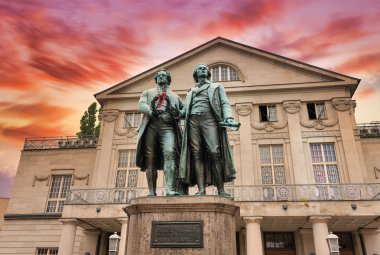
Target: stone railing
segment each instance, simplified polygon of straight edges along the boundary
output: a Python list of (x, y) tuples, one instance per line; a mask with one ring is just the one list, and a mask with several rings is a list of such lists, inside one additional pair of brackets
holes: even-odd
[(27, 138), (26, 137), (23, 150), (30, 150), (53, 149), (61, 149), (82, 148), (94, 148), (97, 146), (98, 138), (96, 137), (85, 137), (81, 138), (74, 136), (69, 136), (67, 137), (51, 137), (31, 138)]
[(357, 124), (357, 126), (360, 137), (364, 138), (373, 137), (380, 137), (380, 121), (374, 121), (370, 123), (365, 123)]
[[(226, 186), (226, 191), (233, 196), (235, 201), (250, 201), (254, 202), (275, 201), (289, 201), (296, 202), (319, 201), (365, 200), (380, 200), (380, 183), (374, 183), (370, 184), (324, 184), (302, 185), (271, 185), (249, 186)], [(133, 199), (139, 197), (147, 196), (148, 192), (148, 188), (116, 188), (112, 189), (78, 189), (72, 190), (67, 194), (66, 204), (115, 204), (128, 203)], [(217, 193), (215, 187), (210, 187), (206, 189), (208, 195), (214, 195)], [(157, 190), (158, 196), (164, 196), (166, 191), (162, 188)], [(191, 188), (189, 193), (192, 195), (197, 191), (196, 188)]]

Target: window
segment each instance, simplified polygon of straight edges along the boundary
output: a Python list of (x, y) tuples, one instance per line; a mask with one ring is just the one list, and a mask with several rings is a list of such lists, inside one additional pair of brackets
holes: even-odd
[(211, 69), (211, 75), (212, 73), (211, 79), (213, 82), (222, 81), (235, 81), (240, 80), (240, 78), (238, 72), (233, 68), (229, 66), (225, 65), (216, 65), (218, 66), (213, 66)]
[(37, 248), (36, 253), (36, 255), (57, 255), (58, 253), (58, 248)]
[(72, 175), (53, 175), (52, 178), (50, 190), (47, 203), (46, 212), (54, 213), (55, 212), (62, 212), (63, 210), (64, 202), (66, 198), (66, 195), (70, 188)]
[(142, 118), (142, 114), (141, 114), (137, 112), (126, 112), (125, 115), (125, 128), (134, 127), (138, 127), (140, 123)]
[[(286, 184), (285, 171), (284, 161), (283, 154), (283, 145), (259, 145), (260, 157), (260, 161), (262, 180), (262, 184), (266, 185), (281, 184)], [(274, 200), (276, 194), (274, 187), (263, 187), (264, 200)]]
[(323, 120), (328, 118), (327, 117), (326, 113), (325, 104), (323, 103), (307, 103), (307, 105), (308, 115), (310, 120), (319, 119)]
[(277, 118), (276, 105), (259, 105), (260, 116), (260, 120), (261, 122), (265, 122), (269, 121), (270, 122), (277, 121)]
[(265, 248), (268, 249), (295, 249), (295, 245), (293, 233), (289, 232), (264, 232), (264, 236)]
[[(136, 165), (136, 150), (119, 150), (118, 159), (118, 168), (116, 178), (116, 185), (115, 183), (116, 188), (133, 188), (137, 187), (138, 179), (138, 175), (139, 169)], [(130, 200), (131, 199), (135, 198), (135, 190), (117, 190), (115, 193), (115, 202), (119, 203), (123, 202), (127, 202), (126, 199)]]
[[(310, 144), (311, 155), (312, 161), (312, 166), (316, 185), (317, 184), (329, 184), (340, 183), (340, 178), (337, 163), (336, 155), (334, 145), (333, 143), (317, 143), (313, 144)], [(331, 185), (333, 186), (322, 186), (318, 187), (319, 192), (319, 196), (321, 199), (336, 198), (341, 197), (341, 193), (338, 186)], [(331, 190), (330, 195), (328, 187)]]
[(116, 187), (137, 187), (138, 175), (138, 169), (136, 166), (136, 151), (134, 150), (119, 150), (118, 167), (117, 175), (116, 180)]

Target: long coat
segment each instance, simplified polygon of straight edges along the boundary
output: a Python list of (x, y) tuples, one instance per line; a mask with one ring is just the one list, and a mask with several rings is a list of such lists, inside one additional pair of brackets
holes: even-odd
[[(146, 128), (153, 117), (148, 116), (149, 112), (151, 112), (151, 103), (155, 96), (157, 96), (157, 89), (153, 88), (144, 91), (141, 95), (138, 106), (140, 112), (143, 113), (143, 117), (138, 128), (138, 137), (136, 155), (136, 165), (141, 168), (141, 171), (145, 171), (146, 167), (145, 156), (145, 141), (144, 137)], [(180, 113), (184, 111), (184, 106), (182, 101), (179, 96), (170, 90), (167, 90), (166, 94), (169, 97), (172, 109), (173, 107), (180, 111)], [(175, 120), (174, 127), (176, 134), (175, 133), (176, 139), (177, 157), (179, 160), (180, 152), (182, 135), (179, 120)], [(155, 165), (154, 165), (156, 169), (163, 169), (163, 156), (160, 146), (157, 146), (155, 158)]]
[[(189, 136), (189, 121), (194, 90), (194, 87), (187, 94), (185, 105), (185, 124), (181, 152), (179, 171), (179, 178), (191, 186), (196, 184), (195, 172), (191, 155)], [(217, 123), (222, 122), (228, 118), (232, 117), (231, 107), (229, 103), (223, 86), (218, 83), (210, 83), (208, 90), (208, 96), (212, 111)], [(224, 171), (223, 172), (223, 182), (229, 182), (236, 178), (236, 171), (234, 167), (232, 153), (228, 138), (226, 129), (218, 127), (220, 145)], [(211, 171), (211, 166), (212, 162), (208, 161), (207, 150), (203, 150), (206, 154), (204, 158), (206, 174), (206, 184), (213, 185), (214, 183)]]

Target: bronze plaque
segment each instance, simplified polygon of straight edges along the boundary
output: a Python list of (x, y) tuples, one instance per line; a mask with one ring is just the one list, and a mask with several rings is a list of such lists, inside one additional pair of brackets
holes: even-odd
[(169, 221), (152, 221), (151, 248), (203, 248), (203, 222), (199, 221), (183, 221), (179, 222)]

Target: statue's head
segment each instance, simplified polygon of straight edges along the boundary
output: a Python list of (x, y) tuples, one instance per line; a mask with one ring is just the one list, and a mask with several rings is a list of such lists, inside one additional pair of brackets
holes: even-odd
[(154, 78), (156, 83), (157, 84), (161, 86), (166, 85), (170, 85), (171, 81), (171, 77), (170, 73), (166, 70), (165, 69), (161, 69), (156, 73)]
[(195, 68), (193, 73), (193, 77), (196, 82), (198, 82), (198, 78), (203, 77), (208, 79), (209, 80), (211, 76), (211, 73), (207, 65), (203, 64), (197, 64)]

